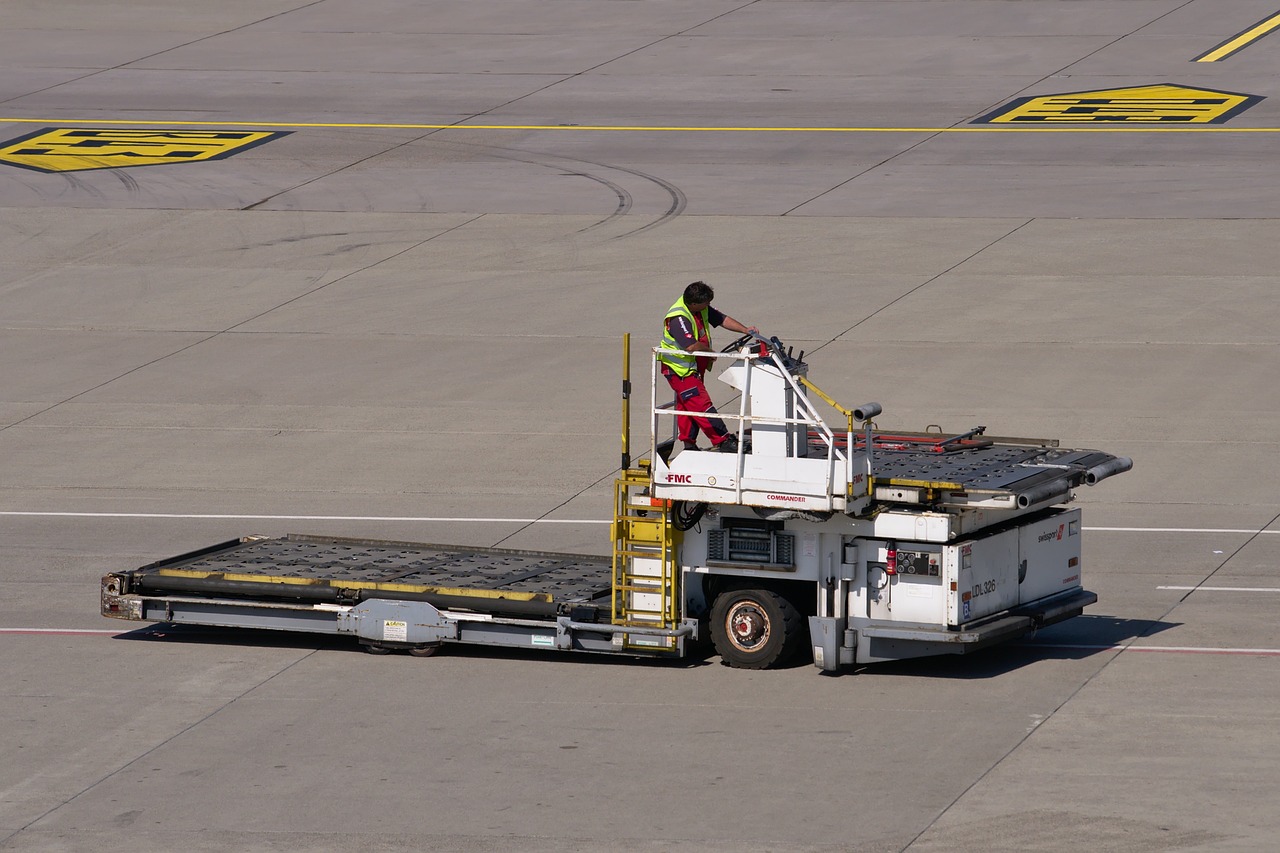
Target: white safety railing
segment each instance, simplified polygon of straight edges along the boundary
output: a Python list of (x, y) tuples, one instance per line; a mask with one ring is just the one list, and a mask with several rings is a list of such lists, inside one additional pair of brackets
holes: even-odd
[[(752, 347), (729, 353), (699, 352), (696, 357), (744, 364), (745, 370), (736, 414), (719, 410), (706, 416), (734, 423), (738, 446), (735, 482), (736, 499), (741, 499), (747, 430), (753, 425), (805, 426), (801, 440), (808, 446), (810, 431), (815, 432), (826, 451), (826, 494), (831, 495), (837, 462), (844, 468), (846, 491), (853, 478), (852, 453), (843, 451), (838, 446), (835, 434), (808, 399), (804, 385), (789, 371), (778, 353), (771, 348), (763, 356)], [(764, 360), (778, 370), (792, 393), (795, 417), (754, 414), (749, 410), (754, 366)], [(663, 431), (661, 424), (663, 418), (671, 418), (670, 441), (678, 439), (678, 418), (695, 416), (676, 409), (675, 401), (658, 403), (659, 384), (665, 388), (667, 384), (661, 377), (661, 354), (688, 355), (687, 351), (654, 347), (651, 368), (650, 423), (650, 459), (657, 456), (658, 437)], [(846, 436), (846, 448), (855, 447), (851, 429)], [(799, 447), (793, 447), (792, 455), (800, 459)], [(806, 452), (805, 458), (816, 458)]]

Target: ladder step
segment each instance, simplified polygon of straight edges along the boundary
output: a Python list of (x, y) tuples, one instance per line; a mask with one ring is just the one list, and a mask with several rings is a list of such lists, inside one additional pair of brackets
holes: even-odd
[[(678, 569), (674, 558), (681, 533), (673, 528), (664, 507), (643, 506), (650, 483), (649, 469), (625, 471), (615, 482), (615, 502), (612, 532), (613, 545), (612, 597), (613, 601), (613, 623), (619, 627), (675, 627), (678, 620)], [(634, 639), (626, 641), (628, 646), (645, 647), (661, 646), (671, 649), (676, 647), (674, 641), (658, 638)]]

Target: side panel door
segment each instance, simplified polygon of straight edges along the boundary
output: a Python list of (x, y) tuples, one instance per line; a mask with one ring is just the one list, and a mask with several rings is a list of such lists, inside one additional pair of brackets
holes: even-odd
[(944, 552), (944, 579), (949, 590), (953, 581), (955, 590), (950, 592), (948, 603), (948, 624), (958, 626), (995, 614), (1015, 606), (1019, 601), (1019, 530), (1013, 529), (991, 536), (947, 546)]
[(1020, 587), (1020, 603), (1028, 603), (1044, 597), (1081, 587), (1081, 510), (1072, 509), (1020, 528), (1020, 565), (1023, 577)]

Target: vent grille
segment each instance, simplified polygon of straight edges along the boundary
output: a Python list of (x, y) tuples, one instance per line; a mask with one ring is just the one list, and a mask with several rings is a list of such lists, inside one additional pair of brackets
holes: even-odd
[(710, 562), (740, 565), (755, 565), (779, 568), (793, 568), (795, 558), (795, 535), (780, 531), (770, 522), (754, 522), (750, 520), (726, 519), (724, 528), (709, 531), (708, 558)]

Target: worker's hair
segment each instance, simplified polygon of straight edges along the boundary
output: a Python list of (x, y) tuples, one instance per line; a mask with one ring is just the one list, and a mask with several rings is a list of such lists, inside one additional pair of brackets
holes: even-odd
[(695, 281), (688, 285), (684, 290), (683, 299), (686, 304), (703, 304), (710, 303), (714, 298), (714, 290), (703, 281)]

